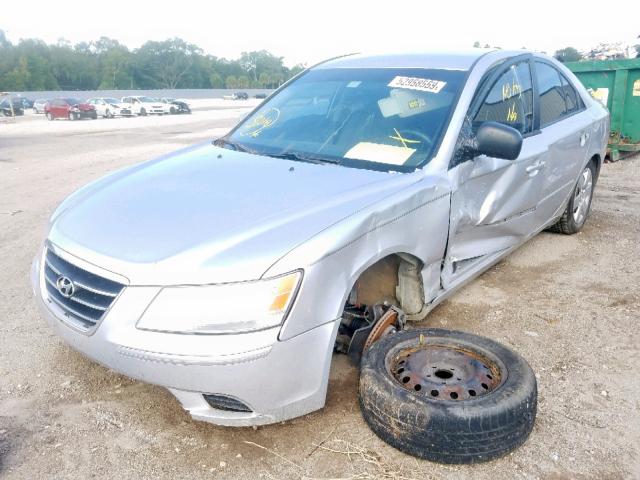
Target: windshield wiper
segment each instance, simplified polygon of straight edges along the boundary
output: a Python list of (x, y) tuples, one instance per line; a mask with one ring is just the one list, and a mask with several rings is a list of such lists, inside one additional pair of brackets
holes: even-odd
[(223, 148), (230, 147), (234, 150), (244, 152), (250, 153), (254, 153), (253, 151), (243, 145), (229, 140), (224, 137), (220, 137), (212, 142), (216, 146), (222, 147)]
[(340, 160), (328, 157), (314, 155), (312, 154), (301, 153), (289, 151), (284, 152), (264, 154), (271, 157), (304, 162), (319, 164), (341, 164)]

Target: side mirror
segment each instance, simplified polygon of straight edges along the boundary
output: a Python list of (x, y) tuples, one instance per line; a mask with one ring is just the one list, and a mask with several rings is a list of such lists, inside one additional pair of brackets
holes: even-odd
[(521, 133), (517, 130), (506, 125), (496, 122), (488, 121), (481, 124), (476, 135), (476, 153), (498, 158), (509, 160), (513, 160), (517, 159), (521, 151), (523, 140)]

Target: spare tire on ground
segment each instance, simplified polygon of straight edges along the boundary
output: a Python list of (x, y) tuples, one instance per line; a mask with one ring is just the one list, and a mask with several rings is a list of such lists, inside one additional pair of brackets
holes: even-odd
[(425, 459), (450, 464), (482, 462), (502, 456), (524, 443), (533, 429), (537, 403), (537, 385), (534, 373), (526, 361), (512, 350), (490, 339), (462, 332), (439, 329), (414, 329), (400, 332), (383, 337), (364, 353), (361, 367), (360, 386), (360, 405), (364, 418), (373, 431), (384, 441), (403, 452)]

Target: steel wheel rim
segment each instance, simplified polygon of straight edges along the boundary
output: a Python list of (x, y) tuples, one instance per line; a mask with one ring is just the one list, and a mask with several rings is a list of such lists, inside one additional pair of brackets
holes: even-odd
[(591, 168), (585, 168), (581, 174), (575, 189), (573, 203), (573, 218), (576, 225), (581, 225), (585, 220), (587, 215), (592, 194), (593, 182)]
[(506, 371), (501, 363), (469, 346), (454, 346), (436, 343), (424, 343), (419, 345), (407, 346), (397, 351), (387, 366), (390, 374), (400, 386), (414, 393), (436, 401), (451, 401), (456, 402), (480, 398), (496, 390), (506, 380)]

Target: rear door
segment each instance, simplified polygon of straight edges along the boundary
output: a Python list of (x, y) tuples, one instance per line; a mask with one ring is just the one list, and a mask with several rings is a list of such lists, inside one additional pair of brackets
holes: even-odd
[(536, 59), (534, 63), (534, 77), (539, 95), (541, 141), (548, 146), (548, 153), (543, 157), (544, 166), (541, 204), (538, 213), (540, 221), (545, 223), (557, 216), (564, 207), (567, 199), (574, 187), (581, 169), (585, 163), (588, 151), (591, 120), (583, 102), (572, 85), (552, 63), (542, 59)]
[[(459, 147), (449, 172), (453, 187), (448, 248), (442, 274), (442, 287), (447, 288), (486, 259), (524, 241), (539, 225), (536, 215), (543, 185), (542, 160), (547, 151), (545, 145), (537, 140), (539, 133), (535, 128), (535, 87), (532, 81), (530, 55), (514, 59), (490, 72), (477, 92), (459, 142)], [(514, 127), (523, 134), (523, 146), (519, 157), (513, 161), (500, 159), (481, 155), (474, 158), (461, 158), (462, 147), (469, 138), (473, 138), (479, 126), (486, 121), (494, 121)]]

